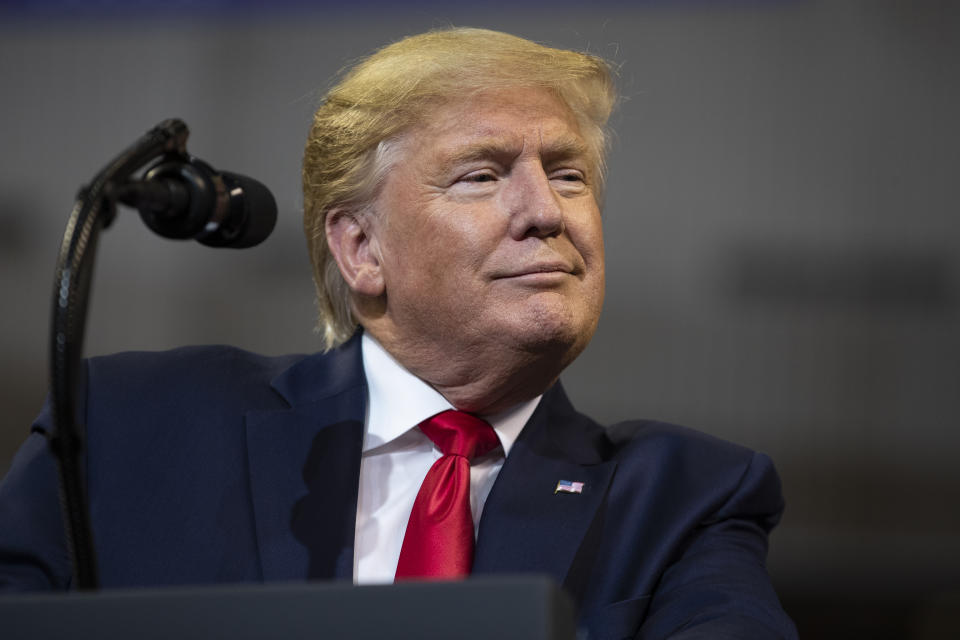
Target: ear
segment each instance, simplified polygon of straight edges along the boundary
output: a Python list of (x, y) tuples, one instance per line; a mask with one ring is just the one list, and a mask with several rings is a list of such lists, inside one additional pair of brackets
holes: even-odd
[(385, 288), (379, 251), (369, 218), (342, 208), (336, 208), (328, 212), (325, 221), (325, 231), (327, 243), (343, 277), (352, 290), (362, 295), (376, 297), (384, 293)]

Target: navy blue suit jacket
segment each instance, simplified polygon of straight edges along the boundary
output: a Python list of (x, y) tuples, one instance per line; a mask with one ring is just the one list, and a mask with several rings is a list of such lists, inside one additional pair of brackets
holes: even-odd
[[(367, 391), (357, 337), (327, 355), (264, 357), (228, 347), (185, 348), (163, 353), (129, 353), (88, 360), (81, 421), (87, 425), (88, 490), (102, 586), (110, 587), (351, 578), (358, 479)], [(591, 638), (794, 638), (795, 630), (781, 608), (764, 568), (768, 535), (782, 511), (779, 482), (769, 460), (762, 455), (684, 428), (646, 421), (624, 423), (607, 430), (573, 409), (559, 384), (549, 390), (514, 445), (484, 506), (476, 549), (474, 574), (537, 572), (551, 575), (575, 600)], [(45, 444), (51, 418), (45, 409), (0, 488), (0, 588), (16, 590), (69, 588), (70, 566), (60, 521), (55, 466)], [(554, 493), (560, 479), (585, 483), (581, 494)]]

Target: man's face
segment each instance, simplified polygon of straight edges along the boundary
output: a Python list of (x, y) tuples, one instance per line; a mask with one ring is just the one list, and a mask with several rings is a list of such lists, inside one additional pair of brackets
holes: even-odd
[(386, 313), (398, 343), (409, 349), (443, 348), (462, 353), (488, 353), (491, 347), (532, 354), (562, 350), (566, 364), (584, 349), (596, 327), (604, 296), (604, 261), (601, 219), (595, 191), (599, 180), (579, 128), (570, 110), (549, 92), (532, 88), (489, 91), (438, 107), (425, 124), (410, 131), (399, 142), (401, 151), (375, 203), (374, 230), (386, 290)]

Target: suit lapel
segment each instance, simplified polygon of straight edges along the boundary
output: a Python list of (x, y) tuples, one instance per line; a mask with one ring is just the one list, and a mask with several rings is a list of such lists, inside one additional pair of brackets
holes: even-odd
[(306, 358), (282, 373), (272, 382), (272, 386), (290, 405), (288, 409), (248, 412), (246, 419), (249, 471), (254, 521), (265, 581), (339, 578), (352, 578), (355, 517), (366, 395), (359, 341), (356, 337), (336, 352)]
[[(480, 525), (473, 573), (548, 573), (559, 583), (571, 587), (571, 568), (603, 503), (617, 463), (604, 461), (604, 447), (607, 442), (600, 427), (574, 411), (558, 383), (549, 391), (514, 445), (485, 504)], [(554, 492), (559, 480), (583, 483), (582, 493)]]

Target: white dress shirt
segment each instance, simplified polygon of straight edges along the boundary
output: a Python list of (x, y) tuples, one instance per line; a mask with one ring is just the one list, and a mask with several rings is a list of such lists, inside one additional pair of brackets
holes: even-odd
[[(354, 554), (354, 582), (359, 583), (388, 583), (393, 581), (407, 524), (416, 496), (429, 469), (442, 454), (416, 426), (429, 417), (453, 407), (441, 394), (405, 369), (369, 333), (363, 333), (361, 345), (364, 369), (369, 389), (360, 471)], [(471, 464), (471, 502), (475, 535), (484, 503), (511, 447), (540, 400), (540, 396), (500, 413), (484, 417), (496, 431), (501, 446)]]

